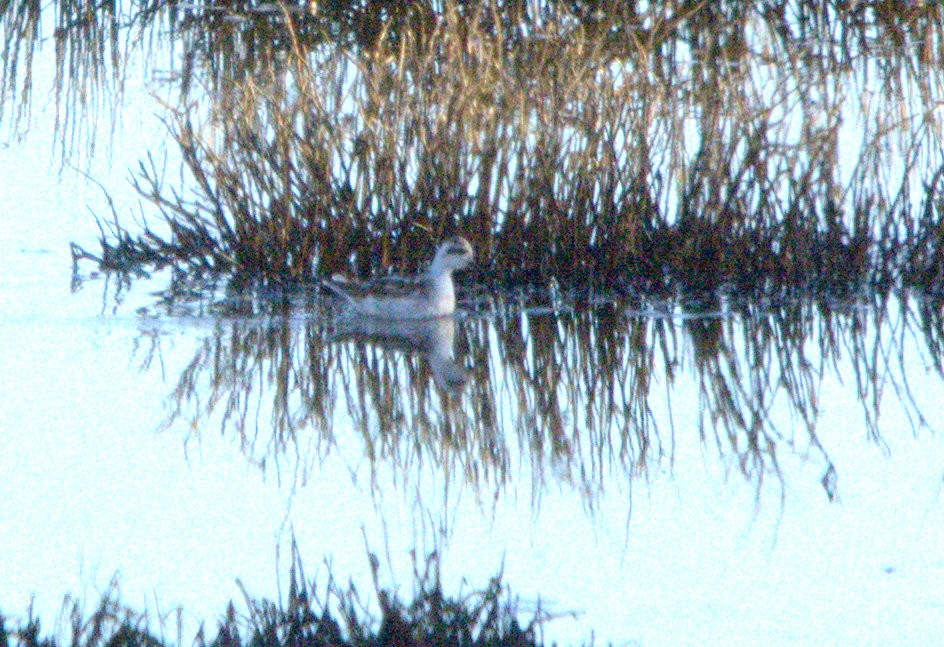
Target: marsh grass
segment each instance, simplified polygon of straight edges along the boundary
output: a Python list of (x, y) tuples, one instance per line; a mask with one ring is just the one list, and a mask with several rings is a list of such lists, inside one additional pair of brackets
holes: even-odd
[(170, 643), (163, 633), (173, 619), (169, 616), (158, 617), (148, 612), (136, 612), (120, 602), (119, 582), (113, 579), (94, 608), (89, 612), (84, 602), (69, 595), (64, 599), (58, 625), (54, 634), (44, 634), (41, 619), (35, 614), (32, 602), (27, 610), (26, 619), (12, 623), (0, 613), (0, 644), (18, 647), (56, 647), (61, 644), (68, 644), (74, 647), (98, 645), (108, 646), (161, 647)]
[(148, 156), (135, 173), (135, 187), (156, 212), (153, 227), (109, 215), (99, 254), (75, 250), (119, 271), (149, 263), (285, 283), (341, 271), (365, 274), (418, 268), (442, 236), (459, 231), (473, 242), (479, 261), (467, 281), (504, 286), (560, 284), (582, 290), (706, 294), (722, 288), (738, 294), (831, 293), (850, 295), (902, 285), (936, 293), (943, 285), (938, 209), (940, 205), (942, 9), (930, 2), (897, 10), (863, 5), (852, 11), (790, 3), (774, 9), (731, 3), (669, 3), (639, 14), (616, 2), (589, 13), (573, 3), (443, 3), (369, 13), (321, 14), (288, 2), (278, 11), (228, 10), (194, 4), (180, 26), (181, 43), (192, 43), (196, 25), (215, 29), (221, 44), (186, 49), (189, 95), (178, 106), (168, 107), (167, 120), (187, 172), (181, 183), (169, 183), (164, 167)]
[[(352, 583), (344, 589), (331, 573), (325, 586), (307, 580), (295, 547), (286, 596), (280, 600), (255, 599), (243, 590), (246, 614), (238, 614), (232, 602), (210, 630), (204, 623), (192, 638), (194, 647), (258, 647), (315, 646), (319, 647), (455, 645), (516, 647), (541, 644), (542, 626), (554, 618), (538, 608), (527, 622), (521, 619), (516, 598), (512, 598), (499, 573), (481, 590), (459, 591), (454, 598), (445, 594), (440, 581), (439, 560), (435, 553), (414, 563), (413, 601), (404, 602), (395, 594), (381, 588), (377, 581), (377, 558), (368, 554), (373, 566), (375, 592), (366, 596)], [(66, 597), (59, 629), (47, 636), (30, 606), (25, 620), (18, 623), (0, 615), (0, 644), (13, 647), (55, 647), (68, 644), (74, 647), (160, 647), (186, 644), (178, 612), (160, 617), (128, 608), (120, 600), (119, 584), (113, 580), (95, 609), (87, 614), (81, 601)]]
[[(94, 154), (111, 136), (120, 117), (128, 61), (136, 53), (150, 54), (149, 49), (140, 50), (144, 25), (158, 26), (146, 6), (152, 0), (135, 0), (125, 3), (64, 0), (13, 0), (0, 3), (0, 122), (5, 122), (14, 138), (24, 138), (32, 128), (32, 108), (35, 91), (42, 97), (50, 96), (55, 113), (54, 140), (62, 165)], [(47, 66), (40, 63), (44, 58), (43, 47), (53, 49), (52, 79), (46, 78)], [(52, 82), (52, 87), (36, 87), (37, 76), (41, 82)]]

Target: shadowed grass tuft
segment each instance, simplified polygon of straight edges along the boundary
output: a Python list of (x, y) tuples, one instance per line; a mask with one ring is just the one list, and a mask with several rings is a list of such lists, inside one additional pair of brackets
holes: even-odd
[[(422, 569), (415, 568), (414, 601), (405, 605), (396, 595), (381, 589), (376, 579), (377, 558), (369, 555), (375, 573), (374, 584), (381, 615), (377, 618), (352, 583), (345, 591), (331, 575), (326, 588), (307, 582), (295, 547), (286, 600), (278, 602), (252, 598), (244, 591), (247, 616), (241, 617), (231, 602), (218, 624), (213, 637), (208, 639), (203, 625), (191, 643), (198, 647), (281, 647), (306, 645), (310, 647), (463, 645), (470, 647), (502, 645), (513, 647), (542, 644), (536, 634), (551, 617), (539, 609), (525, 627), (520, 624), (516, 601), (509, 598), (499, 573), (484, 589), (452, 598), (444, 595), (439, 576), (439, 561), (436, 552), (428, 556)], [(0, 615), (0, 645), (7, 647), (56, 647), (67, 644), (76, 647), (161, 647), (184, 644), (177, 611), (177, 635), (173, 641), (163, 635), (173, 617), (156, 617), (129, 609), (120, 604), (117, 583), (113, 581), (95, 610), (86, 616), (80, 603), (67, 597), (63, 608), (68, 611), (64, 629), (52, 636), (45, 636), (31, 606), (24, 621), (18, 625)]]
[[(72, 122), (96, 105), (79, 99), (121, 94), (121, 45), (150, 54), (157, 32), (181, 48), (167, 51), (179, 99), (163, 112), (181, 159), (169, 168), (146, 155), (132, 179), (148, 208), (149, 223), (109, 214), (98, 254), (75, 247), (75, 256), (123, 273), (153, 265), (284, 285), (345, 270), (361, 276), (415, 268), (443, 236), (461, 232), (477, 250), (479, 263), (467, 280), (508, 287), (559, 284), (582, 291), (703, 293), (725, 288), (737, 293), (850, 293), (897, 287), (944, 292), (943, 251), (932, 214), (941, 200), (942, 136), (943, 7), (935, 3), (809, 7), (806, 3), (673, 2), (642, 6), (621, 2), (301, 2), (150, 2), (109, 3), (83, 14), (61, 2), (59, 86), (73, 99)], [(4, 6), (5, 93), (29, 97), (29, 78), (17, 61), (31, 59), (41, 5), (33, 1)]]
[[(933, 235), (927, 218), (911, 218), (913, 184), (923, 181), (927, 202), (939, 201), (940, 116), (921, 107), (941, 90), (923, 75), (941, 68), (939, 56), (910, 60), (906, 43), (933, 36), (938, 9), (922, 8), (888, 25), (889, 15), (873, 16), (873, 31), (836, 33), (826, 18), (857, 26), (868, 15), (787, 15), (721, 3), (676, 6), (629, 17), (613, 6), (592, 18), (549, 3), (539, 18), (448, 2), (430, 16), (417, 9), (390, 18), (363, 47), (348, 48), (311, 38), (310, 19), (291, 11), (264, 20), (284, 31), (286, 47), (275, 57), (232, 63), (233, 80), (208, 108), (187, 103), (171, 110), (168, 122), (189, 176), (179, 188), (168, 187), (163, 170), (149, 157), (134, 177), (139, 192), (159, 213), (160, 226), (135, 235), (118, 224), (102, 241), (105, 257), (126, 257), (131, 265), (153, 252), (163, 264), (278, 282), (302, 282), (343, 270), (357, 274), (414, 269), (441, 237), (458, 231), (470, 239), (479, 254), (470, 281), (511, 287), (559, 284), (578, 290), (706, 293), (724, 287), (739, 293), (850, 293), (921, 279), (931, 291), (942, 277), (911, 266), (920, 254), (923, 268), (938, 262), (938, 246), (914, 246)], [(896, 150), (907, 153), (901, 186), (887, 185), (885, 175), (899, 172)], [(856, 150), (840, 147), (849, 120), (857, 122)], [(888, 87), (888, 80), (902, 77), (922, 100)], [(874, 66), (878, 49), (885, 67)]]

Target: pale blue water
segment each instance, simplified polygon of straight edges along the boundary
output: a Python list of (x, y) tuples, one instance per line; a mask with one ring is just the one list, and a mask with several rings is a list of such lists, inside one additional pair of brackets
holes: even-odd
[[(124, 602), (139, 608), (183, 609), (189, 627), (222, 614), (229, 599), (241, 599), (237, 578), (253, 596), (274, 596), (288, 566), (288, 543), (294, 535), (309, 576), (326, 577), (325, 559), (336, 577), (371, 589), (365, 542), (382, 557), (383, 576), (409, 598), (412, 550), (441, 550), (446, 592), (484, 585), (501, 567), (513, 592), (556, 612), (579, 611), (547, 625), (545, 637), (565, 642), (589, 640), (650, 644), (931, 644), (944, 634), (944, 445), (939, 411), (944, 389), (918, 333), (893, 313), (878, 334), (888, 341), (878, 347), (895, 362), (877, 363), (882, 399), (879, 443), (869, 438), (848, 349), (811, 382), (808, 393), (819, 409), (815, 432), (839, 476), (837, 501), (830, 502), (821, 481), (829, 466), (781, 390), (769, 394), (782, 482), (769, 470), (764, 479), (744, 477), (732, 454), (699, 437), (700, 378), (685, 316), (663, 317), (649, 309), (627, 314), (628, 321), (661, 319), (680, 347), (674, 382), (656, 370), (647, 401), (666, 455), (653, 454), (632, 473), (604, 467), (601, 489), (588, 494), (579, 478), (559, 479), (563, 467), (549, 459), (536, 465), (512, 435), (507, 485), (474, 487), (463, 480), (463, 465), (416, 459), (405, 472), (384, 456), (372, 468), (344, 393), (337, 393), (327, 424), (335, 439), (326, 451), (309, 427), (276, 467), (264, 446), (247, 448), (221, 420), (219, 408), (200, 416), (198, 407), (162, 431), (181, 374), (213, 337), (283, 329), (300, 349), (316, 314), (293, 310), (285, 319), (260, 316), (244, 321), (210, 314), (166, 315), (153, 304), (166, 278), (135, 282), (116, 303), (113, 283), (93, 278), (71, 293), (70, 240), (93, 248), (97, 231), (85, 205), (102, 205), (100, 193), (75, 173), (55, 174), (41, 128), (36, 138), (0, 151), (0, 253), (5, 265), (0, 281), (0, 369), (5, 377), (0, 402), (0, 529), (0, 608), (6, 616), (22, 615), (33, 596), (40, 616), (52, 620), (69, 592), (94, 601), (116, 575)], [(506, 433), (522, 422), (521, 401), (501, 355), (493, 316), (460, 321), (485, 330), (478, 343), (489, 343), (490, 378)], [(116, 160), (92, 160), (124, 205), (131, 197), (119, 182), (142, 144), (139, 131), (118, 135)], [(247, 399), (263, 439), (271, 430), (272, 384), (261, 378)], [(564, 430), (581, 429), (586, 394), (561, 389)], [(744, 356), (738, 315), (719, 315), (736, 355)], [(527, 355), (534, 355), (535, 324), (549, 321), (532, 319), (520, 325)], [(893, 385), (902, 383), (902, 365), (916, 402), (903, 404)], [(450, 407), (434, 396), (432, 430)], [(924, 412), (931, 427), (914, 427), (908, 413)], [(447, 524), (448, 534), (438, 540), (429, 522)], [(818, 358), (818, 342), (807, 341), (807, 357)], [(467, 388), (459, 412), (476, 404)], [(334, 376), (352, 368), (340, 361), (330, 368)]]

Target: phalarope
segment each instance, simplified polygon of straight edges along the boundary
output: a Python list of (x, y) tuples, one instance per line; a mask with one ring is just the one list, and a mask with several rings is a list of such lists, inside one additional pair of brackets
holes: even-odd
[(474, 258), (473, 248), (464, 237), (454, 236), (443, 241), (437, 248), (433, 261), (425, 273), (412, 277), (388, 277), (365, 283), (357, 283), (336, 275), (322, 282), (326, 287), (339, 296), (357, 313), (374, 317), (397, 319), (420, 319), (444, 316), (454, 313), (456, 301), (452, 273), (468, 266)]

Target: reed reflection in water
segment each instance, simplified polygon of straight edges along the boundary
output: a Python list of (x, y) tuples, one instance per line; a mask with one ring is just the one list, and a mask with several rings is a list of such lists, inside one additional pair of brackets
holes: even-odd
[[(608, 480), (633, 480), (654, 467), (670, 467), (679, 444), (702, 445), (716, 452), (760, 490), (767, 480), (783, 481), (778, 459), (784, 451), (821, 455), (823, 485), (830, 500), (836, 495), (837, 474), (817, 436), (824, 377), (833, 376), (857, 394), (862, 411), (848, 412), (850, 436), (882, 442), (880, 411), (890, 394), (905, 407), (915, 429), (929, 421), (910, 389), (909, 375), (931, 369), (934, 381), (942, 379), (942, 321), (939, 305), (913, 299), (876, 298), (835, 304), (823, 299), (783, 303), (737, 302), (723, 298), (704, 303), (610, 301), (595, 307), (557, 302), (535, 306), (496, 299), (480, 303), (472, 314), (404, 325), (332, 317), (317, 300), (309, 301), (302, 316), (290, 305), (263, 318), (219, 319), (212, 336), (204, 340), (173, 390), (167, 428), (188, 419), (192, 440), (216, 424), (238, 441), (247, 458), (264, 468), (273, 466), (303, 480), (348, 436), (356, 437), (374, 475), (381, 464), (401, 475), (405, 483), (429, 470), (448, 483), (472, 485), (483, 499), (498, 497), (526, 465), (536, 503), (544, 489), (556, 484), (580, 490), (592, 508)], [(697, 429), (676, 425), (679, 411), (695, 409)], [(922, 357), (912, 357), (904, 348), (908, 338), (916, 340)], [(158, 338), (148, 359), (161, 350)]]

